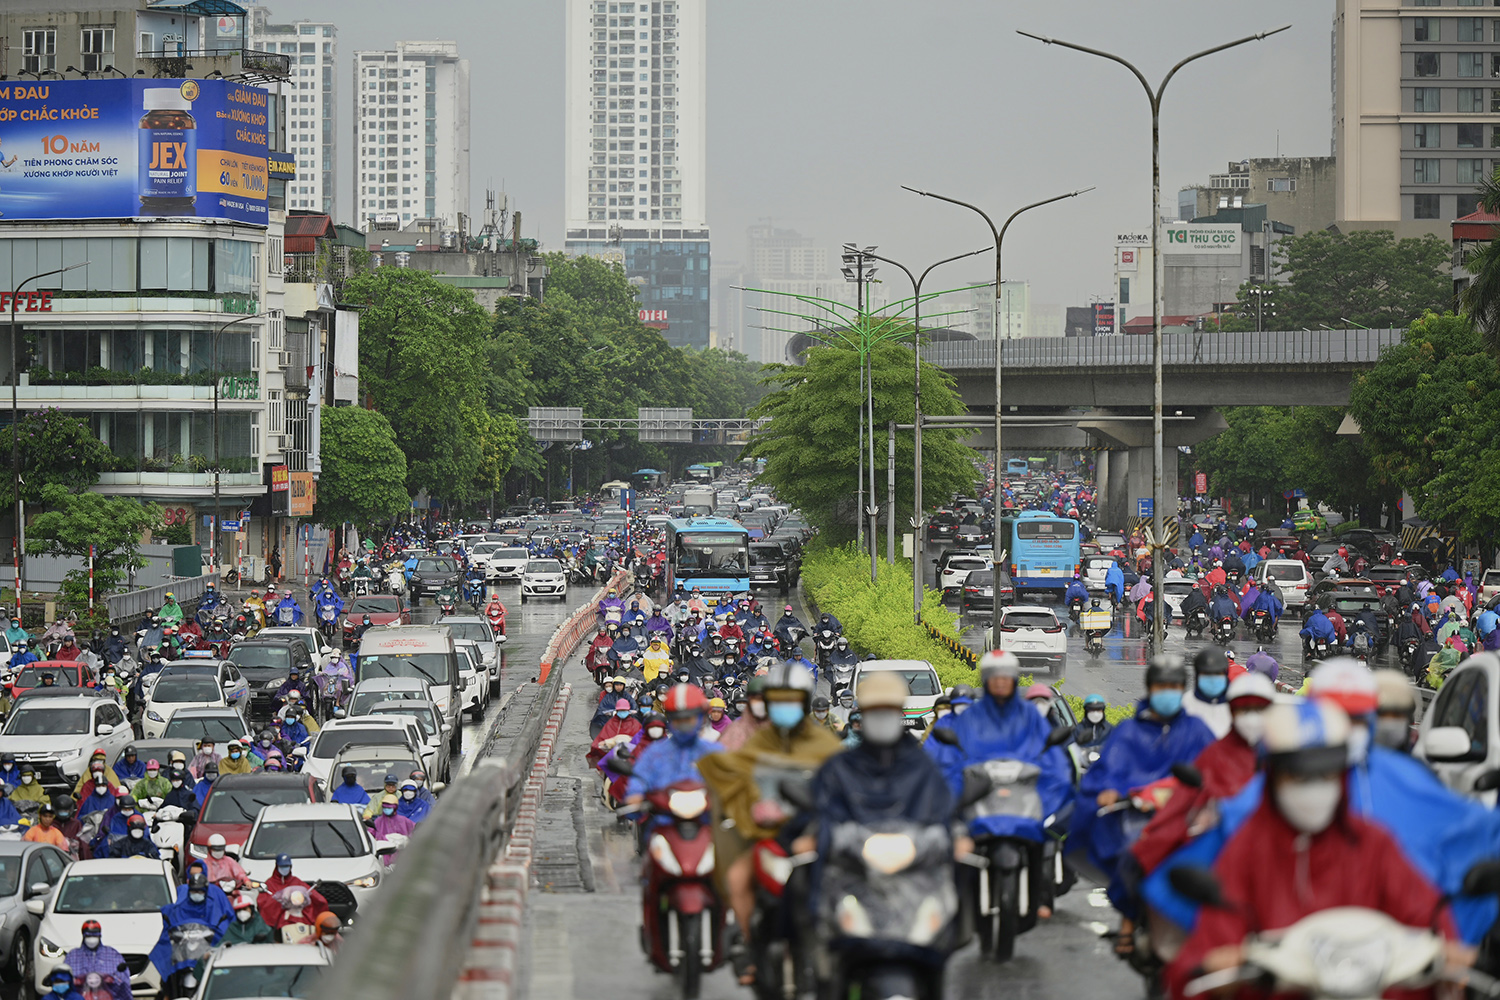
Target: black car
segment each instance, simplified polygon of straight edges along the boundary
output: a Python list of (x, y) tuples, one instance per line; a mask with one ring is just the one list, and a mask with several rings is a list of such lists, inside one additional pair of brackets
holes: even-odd
[(782, 546), (770, 541), (757, 541), (751, 543), (749, 547), (751, 589), (774, 588), (781, 594), (788, 593), (792, 584), (791, 565)]
[(410, 580), (410, 589), (412, 600), (417, 602), (424, 596), (434, 596), (440, 591), (446, 589), (456, 592), (461, 583), (461, 574), (455, 561), (447, 557), (419, 557)]
[(1378, 633), (1375, 639), (1377, 646), (1384, 647), (1392, 640), (1392, 629), (1391, 616), (1384, 610), (1378, 597), (1368, 593), (1363, 587), (1356, 590), (1334, 590), (1329, 594), (1333, 607), (1345, 621), (1346, 629), (1352, 628), (1353, 622), (1362, 612), (1367, 605), (1378, 621)]
[(970, 573), (962, 587), (961, 604), (962, 613), (970, 615), (981, 612), (992, 615), (997, 604), (1007, 606), (1014, 603), (1014, 587), (1008, 571), (1001, 569), (999, 576), (999, 585), (996, 587), (995, 574), (993, 570), (975, 570)]
[(961, 519), (956, 512), (946, 509), (940, 509), (932, 514), (928, 521), (926, 541), (930, 543), (948, 543), (954, 540)]
[(288, 677), (292, 666), (296, 665), (302, 677), (308, 679), (307, 689), (301, 693), (315, 716), (318, 694), (315, 684), (311, 682), (316, 670), (311, 655), (302, 639), (290, 636), (243, 639), (232, 645), (228, 659), (237, 666), (249, 684), (249, 704), (244, 713), (252, 720), (267, 721), (274, 712), (273, 700), (276, 693)]

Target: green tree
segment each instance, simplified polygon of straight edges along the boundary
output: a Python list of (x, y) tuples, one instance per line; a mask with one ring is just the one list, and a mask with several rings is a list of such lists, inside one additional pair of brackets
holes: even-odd
[(362, 529), (407, 510), (411, 501), (406, 487), (407, 463), (390, 423), (382, 413), (355, 407), (326, 407), (321, 407), (320, 425), (322, 464), (315, 514), (320, 523), (334, 525), (351, 522)]
[[(57, 484), (76, 492), (87, 490), (97, 482), (100, 473), (110, 467), (113, 457), (108, 447), (95, 436), (85, 420), (54, 408), (24, 412), (19, 419), (17, 440), (22, 478), (22, 498), (28, 504), (44, 503), (43, 494), (48, 485)], [(11, 427), (0, 428), (0, 454), (8, 460), (12, 443)], [(0, 494), (9, 510), (15, 505), (15, 482), (10, 482)]]
[[(859, 387), (859, 354), (846, 348), (819, 347), (808, 351), (805, 366), (769, 365), (765, 383), (772, 389), (751, 413), (770, 420), (745, 449), (744, 457), (766, 459), (765, 477), (782, 499), (803, 510), (833, 545), (854, 536), (858, 458), (857, 414), (864, 401)], [(883, 441), (889, 420), (911, 424), (914, 417), (912, 348), (889, 342), (876, 347), (871, 355), (877, 437)], [(939, 501), (971, 490), (977, 478), (974, 452), (960, 443), (953, 431), (926, 431), (923, 436), (924, 501)], [(949, 374), (926, 363), (922, 364), (922, 402), (925, 415), (954, 415), (968, 412)], [(913, 446), (911, 433), (897, 433), (897, 524), (905, 524), (913, 508)], [(878, 474), (878, 503), (885, 503), (885, 472)], [(875, 451), (883, 457), (886, 448), (882, 442)]]
[(363, 305), (360, 334), (360, 384), (389, 421), (407, 460), (406, 490), (412, 495), (424, 489), (434, 497), (461, 503), (471, 500), (482, 457), (474, 433), (486, 404), (485, 345), (494, 321), (467, 290), (447, 286), (426, 272), (402, 268), (380, 268), (356, 276), (346, 287), (347, 300)]
[[(43, 554), (87, 559), (91, 545), (95, 546), (94, 573), (96, 594), (107, 594), (124, 581), (127, 569), (145, 565), (139, 554), (139, 547), (146, 532), (158, 530), (164, 525), (161, 507), (122, 497), (109, 497), (86, 490), (76, 491), (61, 483), (49, 483), (42, 488), (42, 502), (47, 509), (33, 518), (27, 529), (26, 549), (29, 554)], [(87, 570), (71, 570), (64, 576), (63, 589), (64, 599), (72, 604), (87, 603)]]
[(1280, 494), (1290, 484), (1287, 479), (1285, 444), (1289, 436), (1292, 419), (1286, 409), (1275, 407), (1225, 407), (1220, 411), (1229, 428), (1193, 447), (1197, 469), (1207, 473), (1213, 495), (1243, 495), (1248, 497), (1252, 507), (1266, 506), (1272, 510), (1280, 510), (1283, 504)]
[[(1277, 288), (1274, 326), (1268, 317), (1263, 325), (1269, 329), (1317, 329), (1320, 323), (1335, 327), (1352, 323), (1371, 328), (1402, 328), (1427, 312), (1448, 310), (1452, 304), (1451, 247), (1432, 235), (1397, 240), (1391, 230), (1340, 232), (1319, 230), (1279, 241), (1274, 251), (1286, 284)], [(1247, 285), (1240, 289), (1238, 310), (1242, 319), (1231, 325), (1255, 330), (1256, 305)]]
[[(1483, 337), (1487, 348), (1493, 353), (1500, 354), (1500, 242), (1494, 238), (1500, 231), (1496, 230), (1488, 241), (1470, 250), (1464, 265), (1473, 277), (1462, 293), (1461, 302), (1465, 314), (1469, 316)], [(1480, 188), (1480, 209), (1491, 214), (1500, 214), (1500, 170), (1484, 178)]]

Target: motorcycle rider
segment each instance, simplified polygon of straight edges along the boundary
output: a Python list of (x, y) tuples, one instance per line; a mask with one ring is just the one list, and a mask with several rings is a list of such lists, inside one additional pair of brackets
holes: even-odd
[(222, 834), (215, 833), (210, 836), (207, 843), (208, 855), (204, 862), (208, 880), (227, 894), (231, 893), (248, 881), (248, 875), (238, 861), (228, 855), (226, 839)]
[(1362, 628), (1368, 641), (1367, 652), (1372, 656), (1380, 640), (1379, 620), (1370, 602), (1367, 600), (1362, 603), (1360, 610), (1355, 613), (1354, 618), (1356, 625)]
[(72, 974), (74, 983), (80, 986), (85, 984), (89, 976), (96, 975), (108, 984), (101, 988), (114, 1000), (131, 1000), (132, 995), (130, 970), (127, 961), (119, 951), (102, 943), (102, 927), (99, 921), (89, 918), (81, 925), (81, 945), (67, 952), (63, 961)]
[(144, 816), (136, 812), (126, 820), (127, 836), (116, 841), (109, 847), (109, 857), (118, 859), (137, 857), (145, 857), (160, 860), (160, 852), (156, 845), (149, 837), (147, 823)]
[(9, 645), (14, 648), (18, 643), (29, 640), (29, 634), (23, 629), (19, 618), (11, 618), (5, 633), (5, 637)]
[(11, 656), (10, 665), (12, 670), (18, 671), (28, 664), (40, 661), (40, 657), (30, 649), (29, 642), (23, 638), (12, 645), (15, 651)]
[[(1132, 792), (1168, 776), (1173, 763), (1189, 763), (1215, 739), (1207, 724), (1183, 711), (1183, 700), (1188, 678), (1186, 665), (1178, 654), (1160, 653), (1150, 659), (1145, 676), (1146, 695), (1137, 706), (1135, 716), (1121, 720), (1100, 749), (1099, 758), (1081, 778), (1070, 837), (1087, 846), (1090, 860), (1109, 877), (1108, 897), (1122, 916), (1116, 948), (1124, 954), (1134, 936), (1136, 916), (1133, 866), (1121, 866), (1129, 846), (1121, 812), (1098, 816), (1096, 810), (1113, 805)], [(1157, 804), (1149, 799), (1141, 802), (1142, 811), (1151, 811)]]
[(431, 813), (432, 803), (428, 800), (418, 796), (418, 784), (413, 780), (409, 778), (400, 784), (398, 807), (397, 811), (398, 815), (407, 818), (415, 825), (420, 823)]
[(607, 654), (615, 641), (605, 626), (601, 625), (590, 645), (585, 657), (585, 666), (596, 679), (601, 678), (603, 671), (611, 665)]
[(1377, 710), (1374, 728), (1374, 740), (1376, 744), (1403, 753), (1410, 753), (1415, 737), (1413, 730), (1417, 705), (1414, 691), (1405, 674), (1398, 670), (1385, 668), (1373, 671), (1377, 692)]
[(39, 804), (36, 823), (30, 827), (22, 837), (23, 842), (48, 843), (71, 855), (73, 846), (68, 837), (56, 824), (56, 816), (53, 806), (44, 798)]
[(1074, 743), (1081, 749), (1087, 749), (1101, 745), (1115, 726), (1106, 720), (1106, 702), (1102, 695), (1094, 693), (1086, 696), (1083, 703), (1083, 718), (1074, 726)]
[(342, 783), (335, 787), (329, 797), (330, 801), (342, 804), (356, 805), (362, 809), (370, 804), (370, 796), (359, 784), (357, 770), (352, 766), (345, 766), (341, 772)]
[(1304, 627), (1298, 632), (1304, 641), (1304, 651), (1310, 653), (1316, 640), (1323, 640), (1332, 645), (1337, 642), (1337, 634), (1333, 624), (1325, 612), (1326, 598), (1323, 598), (1304, 622)]
[(231, 902), (234, 913), (234, 919), (225, 934), (222, 943), (226, 948), (242, 944), (262, 944), (275, 943), (275, 932), (268, 926), (258, 912), (254, 901), (251, 897), (238, 893), (232, 897)]
[(1199, 650), (1194, 659), (1194, 687), (1183, 696), (1182, 707), (1186, 713), (1203, 721), (1217, 738), (1224, 737), (1230, 730), (1230, 709), (1227, 703), (1229, 660), (1224, 650), (1216, 646), (1209, 646)]
[(304, 619), (304, 613), (292, 593), (289, 590), (269, 612), (268, 617), (273, 624), (280, 625), (301, 625)]
[(784, 607), (783, 615), (777, 620), (773, 629), (773, 634), (784, 649), (789, 649), (795, 644), (792, 633), (793, 629), (799, 630), (804, 636), (808, 631), (795, 615), (792, 606), (789, 604)]
[(173, 935), (188, 925), (200, 925), (207, 928), (207, 945), (216, 945), (227, 929), (231, 912), (227, 905), (220, 907), (208, 898), (211, 888), (204, 873), (195, 871), (188, 879), (185, 898), (174, 900), (161, 908), (163, 926), (158, 942), (149, 955), (162, 980), (167, 995), (184, 997), (185, 980), (196, 964), (196, 959), (174, 960)]
[(768, 712), (764, 696), (766, 685), (766, 675), (758, 675), (751, 678), (745, 689), (745, 707), (731, 725), (720, 734), (720, 745), (726, 751), (732, 751), (740, 748), (758, 731), (766, 724)]
[(145, 777), (146, 769), (145, 762), (139, 760), (137, 748), (132, 744), (126, 746), (119, 759), (115, 762), (113, 769), (118, 780), (128, 786), (132, 786), (137, 781)]
[(184, 621), (186, 615), (172, 592), (167, 592), (163, 603), (157, 615), (164, 625), (173, 625), (180, 626)]
[[(708, 754), (698, 761), (698, 768), (714, 799), (715, 874), (741, 928), (751, 928), (755, 901), (751, 848), (756, 842), (775, 837), (788, 817), (775, 800), (762, 799), (756, 775), (763, 767), (816, 768), (841, 749), (837, 739), (807, 718), (815, 683), (810, 671), (800, 664), (788, 662), (772, 666), (765, 676), (764, 695), (768, 724), (754, 732), (738, 750)], [(741, 985), (754, 984), (756, 968), (747, 965), (741, 971)]]
[(1075, 574), (1066, 589), (1064, 596), (1064, 605), (1068, 607), (1071, 615), (1074, 601), (1078, 601), (1081, 609), (1089, 600), (1089, 594), (1087, 588), (1079, 575)]
[[(1417, 929), (1437, 928), (1445, 937), (1455, 938), (1454, 922), (1439, 892), (1408, 861), (1394, 838), (1379, 824), (1366, 819), (1347, 804), (1345, 768), (1348, 762), (1349, 718), (1333, 703), (1316, 700), (1268, 708), (1263, 742), (1266, 764), (1265, 788), (1252, 815), (1229, 838), (1215, 865), (1226, 906), (1201, 908), (1193, 933), (1167, 971), (1167, 982), (1176, 997), (1192, 977), (1241, 965), (1248, 934), (1281, 929), (1312, 913), (1341, 905), (1372, 908)], [(1450, 964), (1468, 964), (1472, 956), (1451, 946), (1445, 957)]]
[[(1061, 748), (1046, 746), (1052, 728), (1024, 697), (1018, 697), (1019, 659), (1009, 651), (991, 650), (980, 659), (979, 670), (983, 694), (965, 712), (944, 719), (935, 726), (951, 730), (958, 741), (956, 747), (932, 738), (922, 744), (940, 768), (954, 798), (961, 794), (965, 767), (1002, 758), (1034, 763), (1042, 770), (1036, 788), (1044, 816), (1054, 814), (1066, 801), (1072, 789), (1072, 765)], [(1040, 864), (1042, 851), (1040, 817), (1036, 817), (1036, 841), (1032, 846), (1032, 872), (1050, 870)], [(1043, 893), (1037, 905), (1038, 919), (1051, 918), (1051, 893)], [(864, 710), (861, 704), (860, 727), (864, 729)]]
[(1209, 603), (1211, 619), (1216, 623), (1226, 619), (1233, 621), (1239, 619), (1239, 610), (1238, 606), (1230, 594), (1226, 585), (1221, 584), (1214, 587), (1213, 596)]
[(338, 617), (343, 614), (345, 603), (329, 582), (325, 579), (312, 596), (312, 604), (318, 616), (319, 624), (323, 619), (322, 612), (327, 608), (333, 608), (333, 620), (337, 621)]
[(698, 687), (678, 683), (663, 695), (661, 707), (667, 722), (667, 738), (654, 741), (636, 759), (625, 789), (625, 806), (632, 810), (639, 806), (648, 792), (669, 786), (680, 781), (700, 778), (697, 762), (706, 756), (723, 750), (717, 742), (703, 737), (704, 714), (710, 703)]
[(109, 637), (106, 639), (103, 657), (106, 664), (118, 665), (128, 652), (129, 648), (117, 624), (111, 624)]
[(671, 656), (663, 639), (659, 637), (653, 637), (650, 642), (642, 657), (642, 669), (644, 678), (649, 685), (659, 677), (670, 676), (672, 665)]

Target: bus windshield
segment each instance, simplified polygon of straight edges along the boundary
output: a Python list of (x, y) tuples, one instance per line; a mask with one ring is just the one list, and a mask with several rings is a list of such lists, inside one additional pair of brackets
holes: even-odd
[(745, 534), (721, 531), (680, 533), (677, 538), (677, 574), (685, 577), (699, 575), (722, 575), (729, 572), (743, 573), (748, 565), (748, 540)]
[(360, 680), (372, 677), (402, 677), (423, 680), (436, 686), (453, 684), (449, 655), (441, 652), (406, 654), (402, 655), (386, 652), (358, 656), (358, 676)]

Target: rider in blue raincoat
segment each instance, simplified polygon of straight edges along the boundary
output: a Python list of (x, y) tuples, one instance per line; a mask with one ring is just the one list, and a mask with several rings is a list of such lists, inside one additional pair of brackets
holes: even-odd
[(1089, 595), (1087, 588), (1079, 577), (1075, 576), (1069, 584), (1064, 595), (1064, 604), (1070, 606), (1075, 599), (1088, 603)]
[(327, 607), (333, 607), (335, 621), (343, 612), (345, 605), (342, 599), (329, 583), (325, 581), (322, 588), (316, 594), (313, 602), (315, 609), (319, 614), (319, 619), (323, 618), (321, 612)]
[(161, 911), (163, 927), (158, 941), (150, 953), (150, 959), (164, 981), (178, 973), (193, 969), (202, 955), (184, 956), (182, 947), (174, 948), (174, 938), (179, 937), (190, 925), (200, 925), (207, 929), (206, 943), (210, 946), (217, 944), (227, 929), (233, 911), (226, 905), (215, 905), (217, 901), (209, 899), (210, 892), (218, 887), (208, 885), (205, 872), (194, 872), (188, 879), (185, 896), (162, 907)]
[(1129, 887), (1119, 878), (1118, 863), (1139, 830), (1127, 831), (1126, 813), (1118, 811), (1099, 817), (1096, 812), (1129, 796), (1130, 792), (1168, 776), (1173, 763), (1191, 763), (1216, 737), (1206, 724), (1181, 710), (1188, 679), (1187, 667), (1177, 654), (1159, 654), (1148, 665), (1146, 677), (1147, 697), (1139, 703), (1134, 717), (1121, 720), (1100, 748), (1100, 757), (1081, 778), (1069, 841), (1071, 847), (1087, 848), (1089, 861), (1109, 878), (1109, 898), (1127, 919), (1135, 917)]
[[(268, 618), (271, 625), (301, 625), (305, 615), (292, 594), (287, 593), (274, 607), (268, 611)], [(290, 613), (290, 621), (286, 620)]]
[(1107, 568), (1105, 579), (1105, 591), (1111, 595), (1112, 600), (1117, 604), (1123, 601), (1126, 591), (1123, 572), (1117, 561)]

